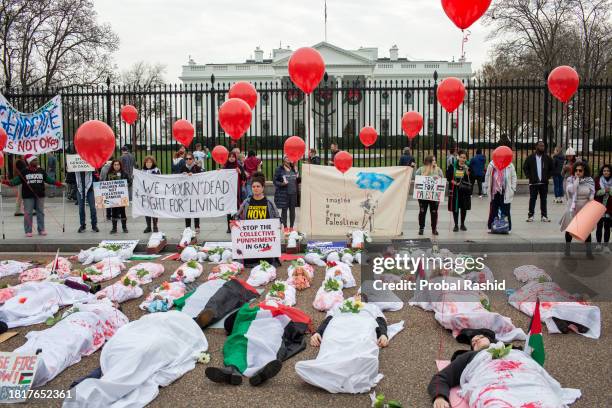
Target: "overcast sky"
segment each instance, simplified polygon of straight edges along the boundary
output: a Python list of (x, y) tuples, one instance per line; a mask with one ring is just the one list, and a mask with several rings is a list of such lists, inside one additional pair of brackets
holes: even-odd
[[(93, 0), (100, 21), (110, 23), (121, 40), (120, 48), (114, 57), (120, 69), (126, 69), (135, 62), (142, 60), (153, 63), (161, 62), (167, 66), (166, 77), (167, 82), (177, 82), (182, 68), (190, 54), (198, 64), (214, 63), (243, 62), (252, 55), (257, 45), (265, 51), (264, 58), (282, 42), (283, 47), (290, 46), (294, 50), (302, 46), (312, 46), (324, 39), (324, 0)], [(328, 0), (328, 42), (343, 48), (379, 47), (379, 57), (387, 57), (391, 46), (397, 44), (400, 56), (418, 60), (450, 60), (460, 58), (462, 33), (445, 15), (439, 0)], [(484, 41), (489, 29), (477, 21), (471, 28), (471, 36), (466, 48), (468, 62), (472, 60), (474, 71), (487, 59), (490, 43)]]

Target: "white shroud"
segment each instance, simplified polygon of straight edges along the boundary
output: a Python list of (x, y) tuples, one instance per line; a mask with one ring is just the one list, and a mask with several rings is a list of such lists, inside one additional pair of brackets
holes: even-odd
[(177, 311), (147, 315), (122, 327), (104, 347), (100, 357), (100, 364), (103, 375), (100, 379), (86, 379), (75, 387), (75, 401), (64, 400), (63, 407), (114, 408), (143, 407), (155, 399), (159, 392), (159, 386), (167, 386), (195, 367), (197, 356), (208, 348), (208, 343), (202, 331), (192, 318), (185, 314)]

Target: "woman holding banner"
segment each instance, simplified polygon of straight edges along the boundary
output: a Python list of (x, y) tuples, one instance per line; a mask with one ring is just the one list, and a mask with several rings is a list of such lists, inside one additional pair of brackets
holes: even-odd
[(459, 231), (459, 212), (461, 216), (461, 231), (466, 231), (465, 222), (467, 211), (471, 209), (471, 180), (470, 171), (467, 162), (467, 153), (461, 149), (458, 153), (457, 158), (453, 163), (448, 166), (446, 174), (447, 179), (450, 185), (450, 194), (448, 204), (448, 210), (453, 213), (454, 225), (453, 232)]
[[(224, 166), (224, 169), (235, 169), (238, 174), (237, 195), (237, 201), (238, 203), (242, 202), (242, 187), (246, 179), (246, 173), (243, 166), (238, 159), (238, 155), (234, 148), (229, 156), (227, 161)], [(230, 222), (232, 218), (229, 213), (227, 216), (227, 233), (231, 233)]]
[[(143, 172), (150, 174), (156, 174), (158, 175), (162, 173), (157, 166), (155, 158), (152, 156), (148, 156), (144, 158), (143, 167)], [(158, 232), (158, 218), (150, 217), (145, 217), (146, 223), (146, 228), (142, 233), (151, 233), (152, 229), (151, 228), (151, 223), (153, 223), (153, 232)]]
[[(197, 174), (202, 172), (202, 170), (196, 163), (194, 155), (190, 153), (185, 155), (185, 159), (180, 169), (179, 168), (179, 173), (190, 176), (193, 174)], [(198, 233), (200, 232), (200, 218), (194, 218), (194, 224), (195, 232)], [(185, 221), (185, 228), (191, 228), (191, 218), (187, 218)]]
[[(122, 226), (123, 233), (128, 233), (127, 224), (127, 217), (125, 207), (115, 207), (111, 209), (112, 221), (112, 229), (109, 234), (116, 234), (118, 221), (120, 218)], [(105, 181), (123, 180), (127, 180), (129, 186), (130, 182), (129, 177), (123, 170), (122, 165), (120, 160), (113, 160), (108, 174)]]
[[(428, 208), (430, 212), (432, 232), (432, 235), (438, 235), (437, 226), (439, 202), (430, 200), (424, 200), (418, 199), (419, 207), (419, 214), (418, 218), (419, 222), (419, 235), (423, 235), (425, 226), (425, 221)], [(444, 176), (442, 170), (438, 167), (434, 156), (431, 155), (424, 158), (424, 166), (420, 167), (416, 172), (415, 175), (425, 176), (437, 178), (443, 178)]]
[[(576, 162), (570, 170), (571, 174), (566, 180), (565, 185), (566, 200), (567, 204), (566, 211), (560, 221), (561, 231), (565, 231), (574, 217), (588, 202), (593, 200), (595, 196), (595, 184), (590, 174), (590, 170), (587, 164), (583, 162)], [(565, 256), (570, 256), (570, 244), (573, 237), (567, 230), (565, 233)], [(586, 247), (587, 257), (592, 258), (591, 234), (585, 239)]]

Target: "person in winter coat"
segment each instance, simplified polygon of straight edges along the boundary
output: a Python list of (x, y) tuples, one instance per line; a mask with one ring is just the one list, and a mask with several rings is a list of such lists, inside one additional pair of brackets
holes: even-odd
[(15, 186), (22, 185), (22, 196), (24, 208), (24, 228), (26, 237), (32, 237), (33, 221), (33, 214), (35, 210), (36, 212), (38, 234), (44, 236), (48, 235), (45, 229), (44, 198), (45, 200), (45, 183), (54, 185), (57, 187), (63, 187), (63, 184), (49, 177), (45, 171), (39, 166), (37, 157), (31, 154), (26, 154), (24, 157), (27, 167), (20, 171), (17, 176), (10, 180), (3, 180), (3, 184), (10, 186)]
[(529, 188), (530, 194), (528, 215), (527, 222), (534, 222), (535, 206), (539, 194), (540, 200), (541, 222), (551, 222), (547, 216), (547, 205), (548, 183), (553, 170), (553, 163), (551, 158), (545, 153), (545, 142), (541, 140), (536, 143), (536, 151), (527, 158), (523, 164), (523, 171), (529, 182)]
[[(594, 199), (595, 195), (595, 184), (590, 175), (590, 170), (587, 164), (583, 163), (576, 163), (572, 168), (572, 175), (566, 179), (565, 187), (567, 207), (565, 212), (560, 221), (561, 231), (565, 231), (576, 214), (590, 201)], [(565, 253), (566, 257), (570, 255), (570, 244), (572, 240), (572, 236), (569, 232), (565, 232), (565, 242), (566, 240)], [(588, 237), (585, 241), (586, 245), (587, 257), (592, 258), (591, 236), (590, 233)]]
[[(299, 174), (296, 164), (291, 163), (288, 156), (283, 156), (283, 164), (276, 169), (273, 180), (275, 188), (275, 192), (274, 201), (276, 205), (281, 211), (281, 222), (285, 228), (289, 226), (293, 228), (296, 216), (295, 209), (297, 205)], [(289, 212), (289, 224), (287, 221), (287, 212)]]
[[(600, 169), (599, 175), (595, 181), (595, 199), (603, 204), (606, 208), (606, 212), (597, 224), (596, 237), (598, 245), (598, 249), (603, 249), (605, 253), (610, 253), (609, 243), (610, 237), (610, 231), (612, 227), (612, 165), (605, 164)], [(604, 246), (601, 246), (602, 240), (602, 234), (603, 232)]]
[(509, 224), (509, 232), (512, 228), (511, 215), (511, 205), (517, 186), (517, 174), (514, 166), (511, 162), (504, 170), (498, 170), (492, 161), (488, 165), (485, 177), (485, 190), (489, 198), (490, 206), (489, 216), (487, 225), (488, 231), (490, 234), (494, 218), (501, 212), (502, 216), (507, 216)]
[(177, 152), (175, 153), (172, 161), (171, 170), (172, 174), (181, 174), (181, 170), (185, 164), (186, 160), (185, 157), (186, 151), (184, 147), (185, 146), (181, 146)]
[(479, 198), (483, 199), (482, 198), (483, 194), (483, 181), (485, 177), (486, 157), (482, 153), (482, 149), (477, 149), (476, 154), (470, 161), (470, 174), (472, 178), (472, 185), (471, 187), (473, 192), (475, 182), (477, 183), (479, 192)]
[[(143, 171), (146, 173), (159, 175), (161, 172), (157, 166), (155, 158), (152, 156), (148, 156), (144, 158), (143, 167)], [(145, 217), (146, 224), (146, 228), (142, 233), (149, 233), (152, 231), (151, 224), (153, 224), (153, 232), (158, 232), (158, 218), (152, 217)]]
[[(178, 173), (191, 176), (193, 174), (197, 174), (202, 172), (202, 170), (196, 163), (195, 158), (192, 153), (187, 153), (183, 162), (182, 166), (178, 169)], [(194, 226), (196, 233), (200, 232), (200, 218), (194, 218)], [(185, 227), (190, 229), (192, 219), (188, 217), (185, 221)]]
[[(234, 150), (228, 155), (228, 161), (224, 164), (224, 169), (235, 169), (238, 175), (237, 196), (237, 203), (241, 203), (243, 197), (242, 191), (242, 187), (246, 179), (246, 173), (242, 164), (239, 162), (238, 157), (239, 153), (236, 153)], [(227, 233), (231, 233), (230, 222), (232, 218), (231, 214), (227, 214)]]
[[(103, 166), (100, 171), (100, 180), (106, 180), (108, 174), (110, 170), (112, 161), (107, 161)], [(106, 218), (109, 222), (112, 218), (112, 209), (107, 207), (106, 212)], [(68, 173), (71, 174), (73, 173)]]
[[(14, 216), (24, 216), (24, 208), (22, 196), (22, 186), (18, 185), (16, 188), (16, 193), (17, 191), (15, 206), (15, 211)], [(13, 173), (14, 177), (18, 176), (24, 172), (27, 168), (26, 161), (19, 158), (13, 161)]]
[(450, 192), (448, 204), (448, 211), (453, 212), (454, 227), (453, 232), (459, 231), (459, 213), (461, 217), (461, 231), (467, 231), (465, 221), (467, 213), (471, 208), (471, 177), (467, 159), (466, 151), (460, 150), (457, 155), (457, 159), (447, 168), (446, 177), (449, 182), (450, 188)]
[(553, 160), (553, 170), (552, 174), (553, 178), (555, 199), (554, 202), (557, 203), (563, 203), (563, 177), (562, 173), (565, 160), (565, 156), (562, 152), (561, 146), (557, 146), (554, 151)]
[(261, 171), (262, 161), (257, 155), (254, 150), (250, 150), (247, 157), (244, 162), (244, 168), (246, 175), (246, 196), (252, 195), (252, 191), (251, 187), (252, 175), (257, 172)]
[[(419, 226), (419, 235), (423, 235), (425, 226), (425, 221), (428, 208), (429, 208), (431, 220), (432, 235), (438, 235), (437, 227), (438, 215), (439, 201), (427, 200), (418, 199), (419, 207), (419, 214), (418, 218)], [(420, 167), (416, 172), (415, 175), (419, 175), (426, 176), (443, 178), (444, 176), (442, 170), (438, 167), (434, 156), (428, 156), (424, 158), (424, 166)]]
[(96, 211), (93, 183), (99, 181), (99, 176), (91, 170), (86, 172), (74, 172), (77, 191), (77, 201), (79, 208), (79, 214), (80, 226), (77, 233), (83, 233), (86, 229), (86, 213), (85, 208), (86, 202), (90, 210), (90, 219), (92, 231), (99, 232), (97, 225), (97, 209)]
[[(122, 227), (123, 233), (128, 233), (127, 224), (127, 217), (125, 207), (115, 207), (111, 209), (112, 224), (112, 228), (109, 234), (116, 234), (118, 221), (121, 220)], [(106, 181), (127, 180), (128, 186), (131, 184), (129, 176), (123, 171), (122, 162), (119, 160), (113, 160), (108, 175), (107, 173)]]

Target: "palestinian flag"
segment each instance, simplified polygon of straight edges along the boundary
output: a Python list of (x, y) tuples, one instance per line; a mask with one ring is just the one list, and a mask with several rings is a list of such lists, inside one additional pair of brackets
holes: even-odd
[(257, 304), (245, 304), (236, 314), (231, 334), (227, 339), (223, 347), (224, 357), (224, 365), (236, 367), (243, 375), (250, 377), (272, 360), (278, 359), (284, 361), (305, 349), (306, 345), (305, 334), (311, 329), (312, 321), (310, 317), (299, 309), (271, 302), (261, 302)]
[(528, 335), (526, 340), (524, 352), (529, 355), (542, 366), (544, 365), (545, 357), (545, 353), (542, 332), (542, 328), (540, 314), (540, 304), (539, 299), (537, 299), (531, 321)]
[(31, 383), (33, 374), (32, 372), (22, 372), (20, 375), (19, 381), (19, 385), (26, 385)]
[(222, 319), (231, 312), (239, 308), (244, 304), (259, 296), (258, 291), (243, 280), (232, 277), (228, 280), (218, 279), (213, 279), (202, 284), (193, 291), (178, 299), (174, 300), (174, 307), (195, 319), (204, 309), (210, 309), (214, 311), (214, 316), (209, 325), (211, 325)]

